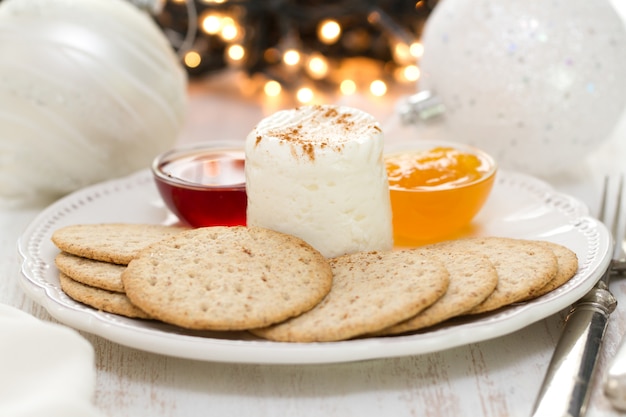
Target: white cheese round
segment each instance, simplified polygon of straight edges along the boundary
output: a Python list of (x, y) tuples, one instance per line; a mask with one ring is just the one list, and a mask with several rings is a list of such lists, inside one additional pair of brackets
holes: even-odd
[(247, 137), (245, 147), (246, 159), (247, 223), (251, 226), (260, 226), (298, 236), (309, 243), (327, 257), (368, 250), (391, 250), (393, 246), (392, 219), (387, 176), (383, 158), (383, 134), (379, 124), (372, 116), (360, 110), (343, 106), (315, 105), (280, 111), (262, 120)]

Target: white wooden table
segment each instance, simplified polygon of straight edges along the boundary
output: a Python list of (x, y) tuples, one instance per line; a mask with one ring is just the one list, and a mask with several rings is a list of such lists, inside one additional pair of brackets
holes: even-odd
[[(317, 416), (332, 417), (395, 416), (445, 417), (472, 416), (496, 417), (529, 415), (563, 324), (564, 311), (511, 334), (496, 339), (426, 355), (340, 364), (318, 365), (259, 365), (200, 362), (148, 353), (119, 345), (87, 333), (82, 334), (95, 346), (97, 377), (96, 405), (110, 417), (144, 417), (208, 415), (225, 416)], [(243, 137), (264, 114), (263, 109), (206, 83), (190, 88), (191, 106), (188, 121), (180, 142)], [(28, 299), (18, 285), (20, 262), (15, 243), (25, 227), (35, 218), (41, 208), (5, 209), (0, 211), (0, 302), (15, 306), (37, 317), (54, 321), (42, 308)], [(608, 170), (626, 169), (626, 115), (614, 135), (576, 172), (550, 181), (556, 188), (580, 198), (595, 209), (601, 175)], [(618, 416), (602, 393), (600, 383), (622, 334), (626, 333), (626, 280), (613, 282), (612, 289), (620, 303), (610, 322), (594, 386), (588, 417)], [(388, 116), (390, 107), (365, 108), (380, 118)], [(230, 107), (238, 111), (224, 111)]]

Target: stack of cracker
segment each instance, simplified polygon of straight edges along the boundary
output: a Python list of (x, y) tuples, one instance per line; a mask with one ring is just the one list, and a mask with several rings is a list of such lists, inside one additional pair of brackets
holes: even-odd
[(59, 229), (52, 234), (52, 241), (62, 251), (55, 257), (55, 263), (58, 269), (61, 288), (66, 294), (75, 300), (100, 310), (133, 318), (149, 318), (149, 316), (129, 301), (125, 293), (121, 275), (130, 261), (144, 248), (150, 244), (183, 231), (186, 228), (158, 225), (113, 223), (115, 224), (78, 224)]
[(56, 259), (62, 289), (72, 298), (97, 309), (134, 318), (158, 320), (188, 329), (230, 331), (247, 330), (264, 339), (288, 342), (322, 342), (344, 340), (358, 337), (403, 334), (428, 328), (456, 317), (490, 312), (511, 304), (531, 300), (559, 287), (576, 274), (578, 263), (575, 253), (564, 246), (549, 242), (497, 237), (467, 238), (417, 248), (382, 252), (359, 252), (328, 259), (306, 242), (294, 236), (258, 227), (211, 227), (195, 229), (149, 225), (115, 224), (71, 225), (57, 230), (51, 239), (61, 251)]

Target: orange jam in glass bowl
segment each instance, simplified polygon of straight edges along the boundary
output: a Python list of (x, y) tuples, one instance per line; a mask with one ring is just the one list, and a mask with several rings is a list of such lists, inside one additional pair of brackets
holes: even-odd
[(461, 144), (437, 141), (424, 141), (387, 151), (385, 155), (385, 162), (388, 175), (393, 219), (394, 241), (396, 246), (414, 246), (457, 237), (462, 234), (485, 203), (492, 189), (497, 168), (494, 159), (482, 150)]

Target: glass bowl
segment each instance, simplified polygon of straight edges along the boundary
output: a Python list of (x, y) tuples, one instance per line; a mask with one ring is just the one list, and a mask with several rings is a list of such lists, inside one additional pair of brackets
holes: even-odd
[(213, 141), (178, 147), (158, 155), (153, 161), (151, 168), (159, 193), (167, 206), (181, 221), (193, 227), (246, 225), (247, 200), (244, 174), (245, 158), (243, 142), (233, 141)]
[[(413, 142), (386, 147), (384, 156), (390, 184), (390, 195), (393, 217), (394, 242), (396, 246), (416, 246), (459, 237), (465, 233), (471, 222), (485, 204), (492, 190), (497, 170), (497, 164), (491, 156), (482, 150), (471, 146), (454, 142), (426, 140), (418, 140)], [(420, 164), (413, 163), (420, 159)]]

